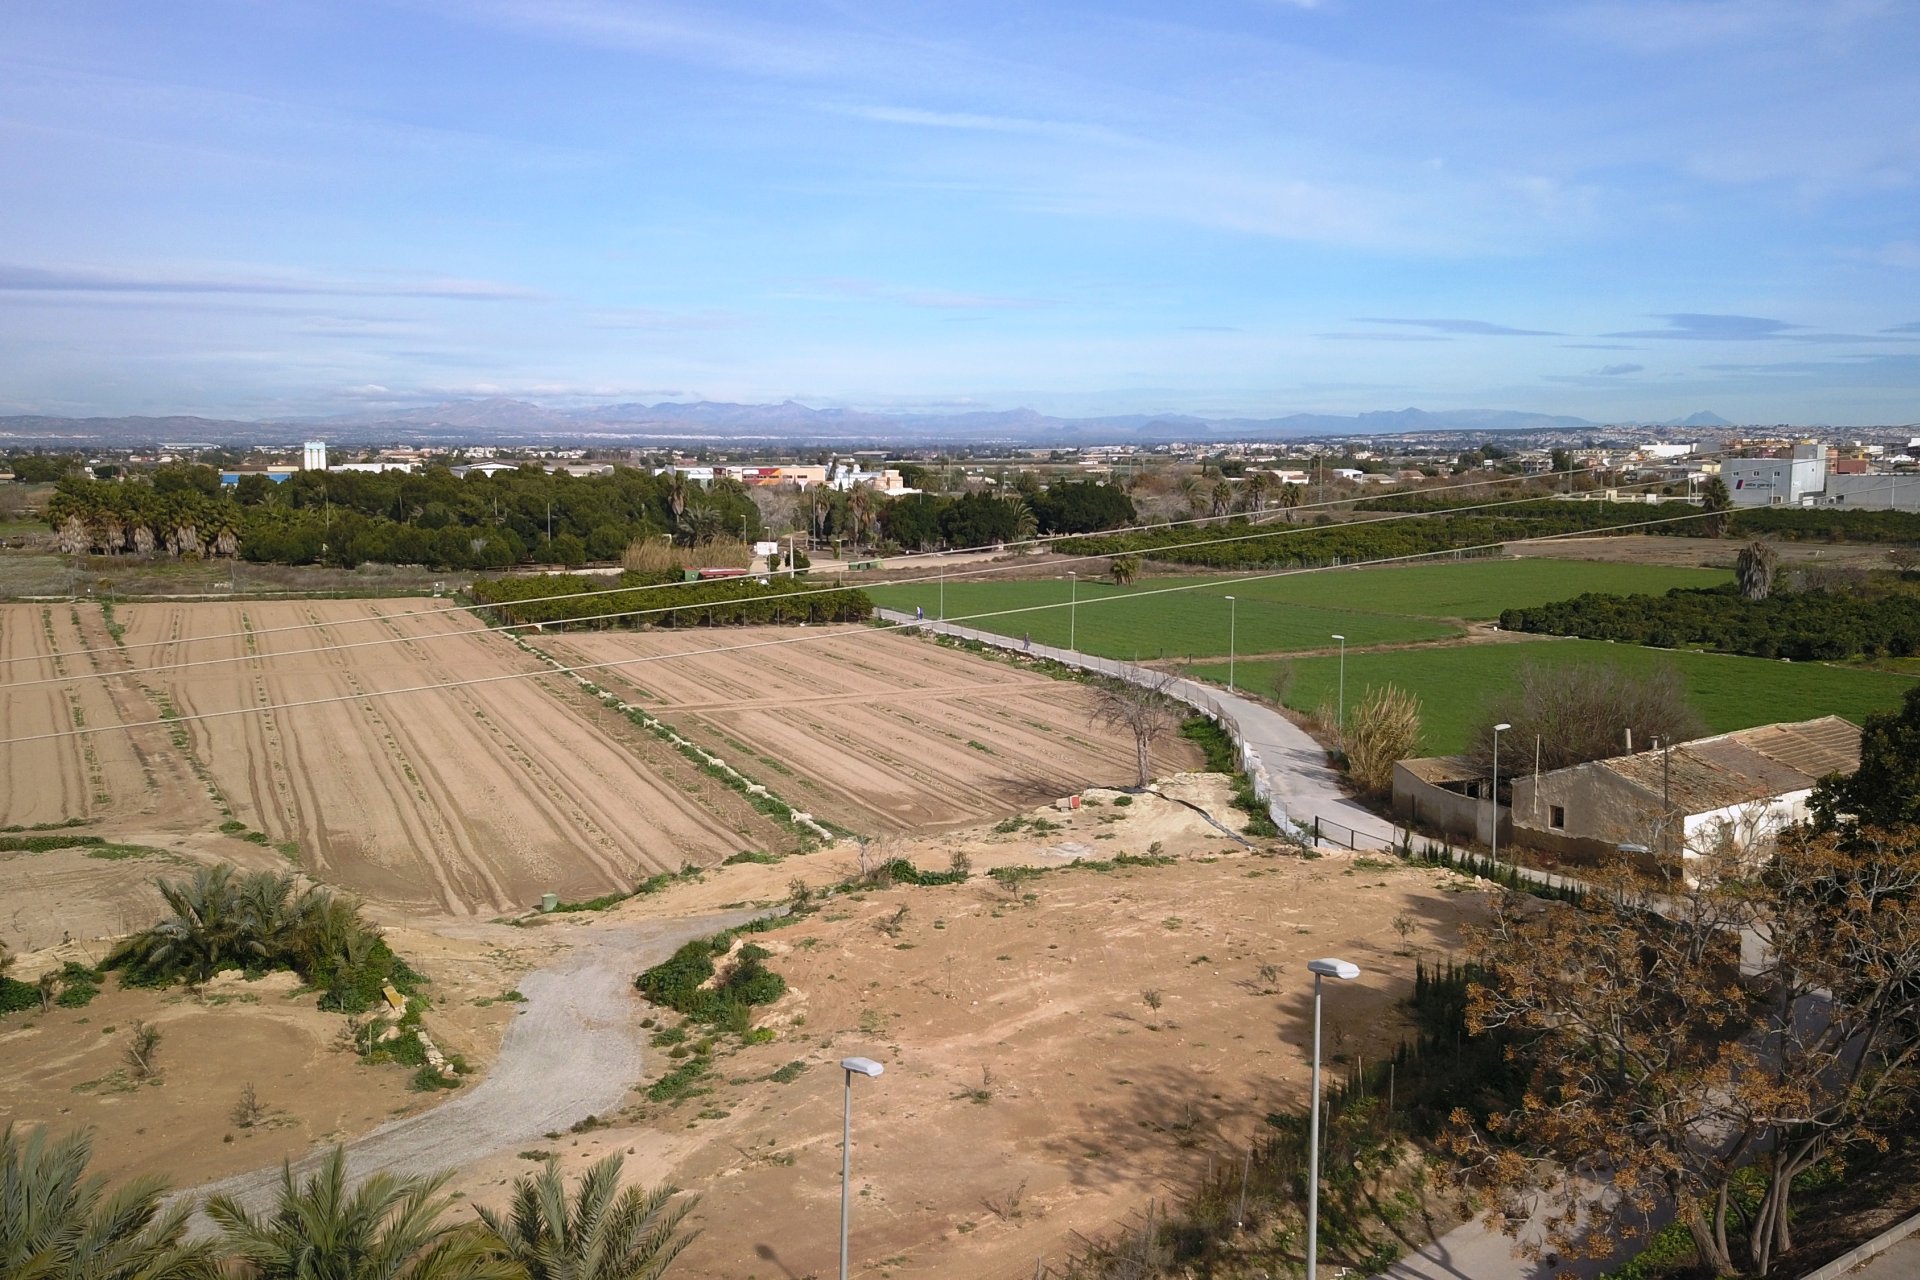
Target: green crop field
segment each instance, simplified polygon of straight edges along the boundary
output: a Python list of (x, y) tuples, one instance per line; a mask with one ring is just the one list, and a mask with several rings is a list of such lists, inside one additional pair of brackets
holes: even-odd
[[(1423, 704), (1423, 753), (1442, 754), (1463, 750), (1473, 725), (1502, 694), (1515, 690), (1514, 674), (1523, 663), (1559, 664), (1613, 662), (1635, 672), (1670, 663), (1679, 669), (1701, 718), (1716, 732), (1837, 713), (1857, 723), (1866, 715), (1895, 708), (1915, 679), (1894, 673), (1575, 640), (1545, 640), (1347, 654), (1345, 686), (1349, 709), (1369, 686), (1392, 683), (1415, 694)], [(1293, 675), (1285, 704), (1306, 713), (1335, 698), (1340, 666), (1337, 658), (1313, 657), (1286, 661)], [(1265, 661), (1236, 664), (1237, 686), (1270, 697), (1282, 663)], [(1195, 667), (1191, 673), (1224, 684), (1227, 665), (1215, 662)]]
[[(1448, 638), (1462, 633), (1455, 620), (1493, 619), (1505, 608), (1540, 604), (1589, 592), (1661, 593), (1678, 586), (1715, 586), (1731, 577), (1723, 571), (1597, 562), (1528, 560), (1484, 560), (1340, 571), (1320, 570), (1239, 583), (1227, 578), (1173, 578), (1142, 580), (1122, 589), (1101, 578), (1083, 578), (1076, 589), (1064, 578), (946, 583), (944, 616), (987, 630), (1059, 646), (1069, 642), (1069, 597), (1077, 595), (1071, 627), (1076, 648), (1099, 656), (1150, 659), (1225, 655), (1228, 651), (1230, 608), (1225, 597), (1233, 594), (1234, 650), (1239, 653), (1282, 653), (1333, 647), (1332, 634), (1344, 634), (1350, 648)], [(931, 582), (868, 588), (877, 604), (910, 612), (918, 604), (930, 619), (941, 616), (941, 587)]]

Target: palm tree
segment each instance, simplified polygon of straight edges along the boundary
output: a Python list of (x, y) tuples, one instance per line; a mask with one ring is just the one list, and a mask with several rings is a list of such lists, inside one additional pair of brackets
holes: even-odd
[(108, 964), (130, 963), (153, 974), (183, 973), (193, 982), (204, 982), (225, 968), (243, 965), (258, 953), (257, 917), (251, 917), (230, 865), (199, 868), (192, 880), (158, 880), (157, 886), (172, 914), (145, 932), (119, 945)]
[(1130, 585), (1136, 578), (1140, 567), (1140, 556), (1128, 554), (1113, 557), (1109, 563), (1109, 572), (1116, 586)]
[(216, 1280), (220, 1270), (210, 1245), (183, 1243), (191, 1202), (161, 1211), (165, 1182), (157, 1177), (137, 1178), (107, 1195), (104, 1178), (85, 1176), (91, 1153), (90, 1138), (79, 1131), (50, 1144), (42, 1127), (20, 1138), (10, 1123), (0, 1135), (0, 1276), (22, 1280)]
[(1263, 512), (1275, 484), (1275, 478), (1269, 471), (1255, 470), (1248, 475), (1245, 486), (1247, 499), (1256, 511)]
[(1211, 488), (1211, 513), (1217, 517), (1225, 516), (1232, 511), (1235, 499), (1235, 491), (1231, 481), (1223, 476)]
[(426, 1178), (377, 1173), (349, 1191), (342, 1147), (335, 1146), (312, 1177), (297, 1182), (290, 1165), (284, 1165), (275, 1208), (268, 1214), (253, 1216), (229, 1195), (208, 1199), (205, 1213), (222, 1229), (224, 1253), (247, 1264), (255, 1280), (525, 1280), (520, 1265), (500, 1257), (485, 1233), (463, 1225), (441, 1223), (452, 1199), (441, 1194), (447, 1174)]
[(1749, 600), (1765, 600), (1771, 592), (1779, 558), (1772, 547), (1764, 541), (1756, 540), (1741, 550), (1736, 559), (1736, 577), (1742, 596)]
[(1015, 541), (1026, 541), (1034, 539), (1038, 532), (1037, 518), (1025, 496), (1016, 492), (1006, 495), (1007, 500), (1015, 506), (1013, 533)]
[(505, 1218), (483, 1207), (477, 1213), (511, 1259), (523, 1267), (529, 1280), (657, 1280), (698, 1232), (679, 1233), (679, 1226), (697, 1202), (697, 1198), (670, 1205), (678, 1189), (665, 1185), (649, 1191), (637, 1186), (619, 1189), (623, 1157), (616, 1154), (596, 1163), (577, 1182), (571, 1204), (557, 1162), (550, 1160), (542, 1173), (518, 1178), (510, 1212)]
[(1280, 493), (1280, 502), (1289, 522), (1293, 510), (1301, 504), (1303, 493), (1302, 486), (1296, 483), (1286, 483), (1281, 486)]
[(666, 498), (669, 509), (674, 521), (678, 523), (687, 504), (689, 493), (689, 483), (683, 472), (675, 471), (669, 475), (666, 487)]
[(853, 531), (856, 542), (868, 541), (867, 532), (876, 514), (877, 502), (877, 492), (865, 481), (853, 485), (847, 494), (847, 503), (853, 526)]
[(1206, 498), (1205, 484), (1198, 476), (1190, 474), (1182, 477), (1178, 484), (1178, 492), (1191, 513), (1197, 516), (1201, 514)]
[(723, 518), (717, 508), (704, 500), (694, 499), (687, 504), (679, 516), (679, 522), (687, 544), (693, 546), (710, 544), (720, 535), (723, 525)]

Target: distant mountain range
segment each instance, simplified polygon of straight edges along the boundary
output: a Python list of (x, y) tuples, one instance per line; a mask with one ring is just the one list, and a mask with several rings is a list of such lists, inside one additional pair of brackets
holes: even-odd
[[(1604, 425), (1576, 417), (1505, 410), (1429, 411), (1413, 408), (1342, 415), (1301, 413), (1272, 418), (1212, 418), (1174, 414), (1064, 418), (1022, 409), (941, 414), (876, 412), (839, 408), (817, 409), (802, 404), (630, 403), (563, 410), (497, 397), (327, 417), (248, 421), (179, 416), (90, 418), (35, 416), (0, 417), (0, 443), (36, 444), (283, 443), (310, 436), (340, 443), (434, 443), (654, 445), (775, 442), (803, 446), (993, 444), (1028, 446), (1272, 439), (1458, 432), (1594, 430)], [(1704, 411), (1657, 425), (1683, 428), (1732, 426), (1717, 414)]]

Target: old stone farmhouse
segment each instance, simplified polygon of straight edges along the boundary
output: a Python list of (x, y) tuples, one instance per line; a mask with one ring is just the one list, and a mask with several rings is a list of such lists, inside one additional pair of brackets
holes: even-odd
[(1402, 761), (1395, 769), (1394, 808), (1402, 819), (1484, 844), (1498, 820), (1501, 840), (1583, 862), (1608, 855), (1624, 846), (1638, 846), (1659, 859), (1693, 856), (1725, 844), (1748, 846), (1807, 816), (1806, 804), (1813, 787), (1828, 774), (1854, 772), (1859, 766), (1861, 729), (1838, 716), (1762, 726), (1535, 774), (1522, 770), (1500, 777), (1502, 805), (1490, 800), (1490, 779), (1456, 757)]

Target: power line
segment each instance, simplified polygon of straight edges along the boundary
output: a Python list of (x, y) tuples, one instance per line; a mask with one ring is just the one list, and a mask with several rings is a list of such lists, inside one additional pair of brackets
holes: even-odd
[[(495, 624), (421, 636), (384, 636), (366, 640), (335, 642), (267, 655), (236, 654), (132, 668), (140, 673), (174, 671), (252, 661), (262, 656), (284, 658), (398, 644), (427, 643), (458, 636), (545, 628), (539, 621)], [(1327, 528), (1347, 529), (1402, 521), (1449, 517), (1539, 501), (1538, 496), (1526, 496), (1434, 511), (1397, 512), (1331, 526), (1290, 525), (1180, 543), (1179, 550), (1319, 532)], [(468, 612), (465, 606), (389, 614), (150, 642), (137, 646), (97, 648), (62, 652), (62, 658), (172, 645), (185, 645), (342, 625), (363, 625), (402, 618), (434, 617), (450, 612)], [(558, 623), (635, 619), (713, 604), (735, 603), (724, 601), (686, 605), (674, 604), (580, 615), (551, 621)], [(670, 583), (531, 597), (496, 603), (504, 607), (556, 600), (579, 600), (690, 585)], [(890, 587), (959, 580), (1017, 570), (1027, 566), (1014, 562), (887, 582)], [(0, 684), (0, 691), (127, 675), (129, 671), (96, 670)], [(752, 602), (761, 604), (800, 599), (847, 590), (842, 586), (819, 586), (777, 594), (751, 597)], [(1106, 553), (1064, 558), (1063, 563), (1074, 564), (1110, 558)], [(1124, 536), (1126, 529), (1063, 537)], [(1643, 488), (1663, 481), (1642, 481), (1619, 488)], [(10, 661), (33, 660), (41, 655), (27, 655)], [(1144, 526), (1146, 531), (1169, 526)]]
[[(921, 621), (905, 620), (894, 623), (867, 624), (831, 632), (812, 631), (800, 636), (590, 663), (552, 665), (537, 671), (517, 672), (287, 702), (177, 715), (169, 718), (85, 727), (0, 739), (0, 748), (151, 727), (174, 726), (241, 715), (272, 714), (297, 709), (496, 684), (503, 682), (621, 668), (655, 662), (734, 653), (923, 626)], [(1224, 578), (1212, 578), (1134, 593), (1090, 598), (1088, 607), (1229, 585), (1239, 585), (1311, 573), (1349, 570), (1499, 548), (1503, 540), (1470, 546), (1432, 550), (1332, 566), (1311, 566)], [(1581, 530), (1543, 536), (1532, 541), (1547, 541), (1700, 519), (1720, 513), (1701, 510), (1679, 515), (1590, 530)], [(954, 624), (1071, 607), (1067, 601), (990, 611), (946, 620)]]

